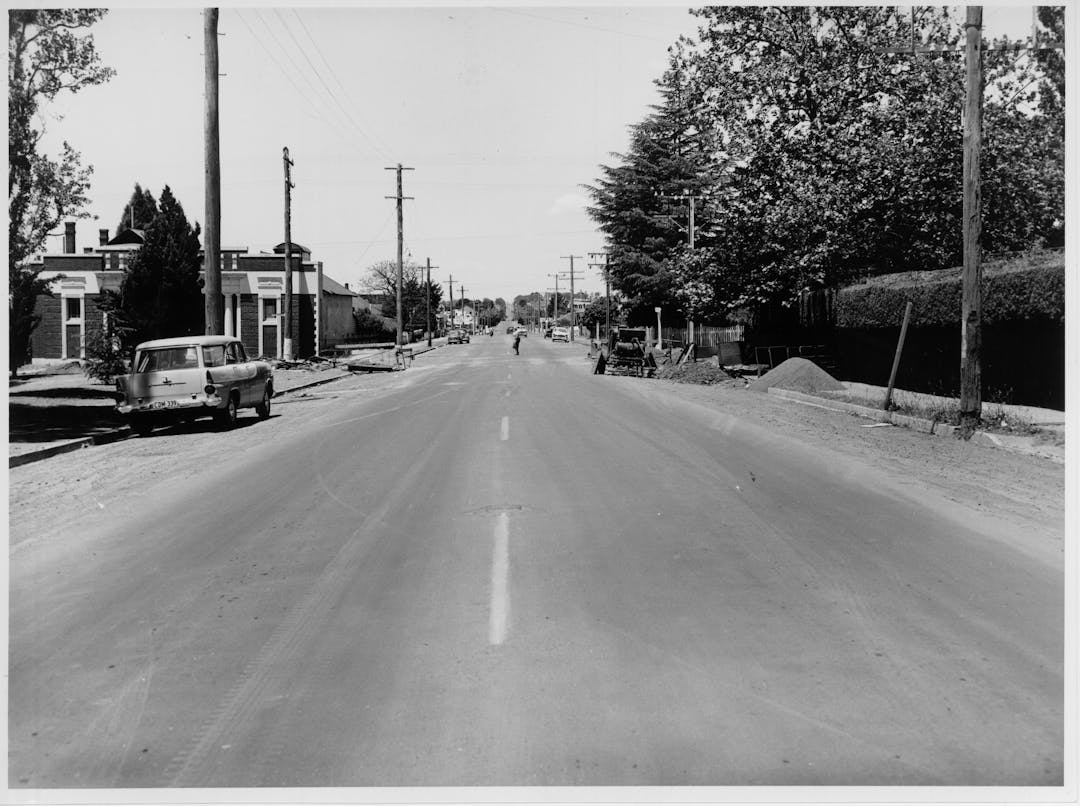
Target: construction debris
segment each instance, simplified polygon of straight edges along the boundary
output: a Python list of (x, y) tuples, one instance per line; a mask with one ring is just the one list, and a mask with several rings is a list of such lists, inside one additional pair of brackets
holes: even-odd
[(675, 365), (665, 365), (656, 372), (656, 378), (682, 383), (710, 385), (732, 380), (731, 376), (712, 362), (700, 361), (702, 362), (687, 362)]
[(747, 388), (753, 391), (765, 392), (771, 387), (811, 394), (821, 391), (841, 391), (846, 388), (822, 368), (808, 359), (795, 357), (785, 361), (761, 377), (751, 382)]

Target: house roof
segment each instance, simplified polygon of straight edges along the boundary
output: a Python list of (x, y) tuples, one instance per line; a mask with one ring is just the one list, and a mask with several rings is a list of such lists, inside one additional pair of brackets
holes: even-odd
[(144, 230), (138, 229), (132, 229), (128, 228), (120, 232), (106, 243), (107, 246), (114, 246), (128, 244), (138, 244), (140, 245), (145, 243), (145, 234)]
[(324, 274), (322, 284), (323, 292), (335, 295), (355, 297), (358, 296), (357, 294)]
[[(305, 253), (310, 254), (310, 249), (294, 241), (292, 244), (292, 251), (294, 254), (301, 253)], [(273, 254), (285, 254), (286, 244), (284, 241), (273, 247)]]

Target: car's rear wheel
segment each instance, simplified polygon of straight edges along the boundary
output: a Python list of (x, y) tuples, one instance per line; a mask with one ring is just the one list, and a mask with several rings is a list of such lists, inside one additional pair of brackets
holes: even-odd
[(234, 426), (237, 418), (237, 406), (235, 396), (230, 396), (226, 404), (225, 408), (217, 412), (215, 416), (215, 420), (219, 428), (225, 430)]
[(260, 419), (265, 420), (270, 417), (271, 401), (271, 391), (269, 387), (265, 387), (262, 399), (260, 403), (256, 405), (255, 409), (257, 414)]

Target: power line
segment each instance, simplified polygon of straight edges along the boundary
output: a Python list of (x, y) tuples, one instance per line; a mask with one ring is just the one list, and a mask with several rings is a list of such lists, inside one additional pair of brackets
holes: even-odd
[(283, 52), (293, 68), (307, 84), (311, 91), (309, 95), (302, 93), (307, 99), (317, 98), (322, 102), (323, 110), (332, 113), (327, 116), (339, 129), (339, 133), (348, 138), (348, 128), (333, 114), (331, 109), (323, 102), (317, 88), (307, 74), (293, 58), (289, 51), (276, 34), (270, 24), (262, 14), (259, 8), (254, 8), (255, 14), (262, 23), (281, 52)]
[[(347, 90), (339, 79), (335, 70), (314, 38), (296, 9), (292, 9), (293, 13), (305, 34), (326, 66), (331, 77), (344, 95), (346, 101), (355, 106)], [(373, 132), (368, 133), (366, 129), (357, 122), (347, 108), (338, 103), (339, 106), (358, 131), (368, 140), (383, 157), (390, 159), (388, 150), (384, 148)]]
[(290, 26), (285, 20), (278, 9), (273, 9), (286, 32), (302, 55), (328, 96), (341, 112), (345, 119), (351, 123), (354, 128), (385, 158), (389, 159), (388, 155), (379, 148), (363, 128), (359, 126), (339, 100), (336, 94), (327, 84), (320, 71), (313, 63), (308, 55), (308, 50), (299, 43)]

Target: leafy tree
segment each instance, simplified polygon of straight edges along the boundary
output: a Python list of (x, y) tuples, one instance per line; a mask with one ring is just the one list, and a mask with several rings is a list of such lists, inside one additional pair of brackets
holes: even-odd
[(202, 333), (204, 329), (204, 302), (199, 274), (201, 267), (199, 225), (191, 226), (180, 204), (166, 185), (161, 194), (158, 211), (146, 230), (144, 244), (134, 255), (118, 292), (104, 292), (101, 307), (109, 316), (125, 350), (129, 350), (142, 341), (158, 338)]
[(27, 261), (44, 247), (47, 235), (67, 217), (83, 218), (92, 168), (82, 166), (79, 154), (65, 141), (60, 156), (53, 159), (38, 150), (44, 132), (38, 113), (62, 91), (77, 92), (85, 87), (102, 83), (114, 75), (112, 70), (100, 65), (91, 34), (83, 34), (106, 13), (90, 9), (22, 9), (9, 11), (9, 162), (9, 360), (12, 376), (29, 357), (30, 336), (41, 318), (33, 312), (37, 296), (49, 293), (48, 284), (39, 278), (40, 269), (30, 268)]
[[(633, 131), (630, 151), (590, 189), (595, 205), (589, 210), (610, 240), (612, 286), (630, 296), (632, 323), (666, 298), (686, 316), (720, 319), (735, 309), (773, 302), (790, 303), (805, 289), (840, 284), (869, 272), (940, 268), (961, 262), (963, 59), (956, 52), (914, 55), (888, 52), (889, 44), (958, 43), (961, 31), (946, 8), (920, 7), (913, 20), (886, 7), (722, 7), (695, 9), (702, 22), (697, 43), (683, 41), (671, 50), (671, 65), (659, 83), (665, 101)], [(1005, 54), (988, 59), (984, 149), (984, 246), (1012, 250), (1055, 243), (1063, 238), (1063, 120), (1047, 110), (1063, 87), (1051, 66)], [(681, 219), (681, 208), (662, 209), (655, 193), (681, 190), (705, 197), (698, 207), (694, 251), (667, 222)]]

